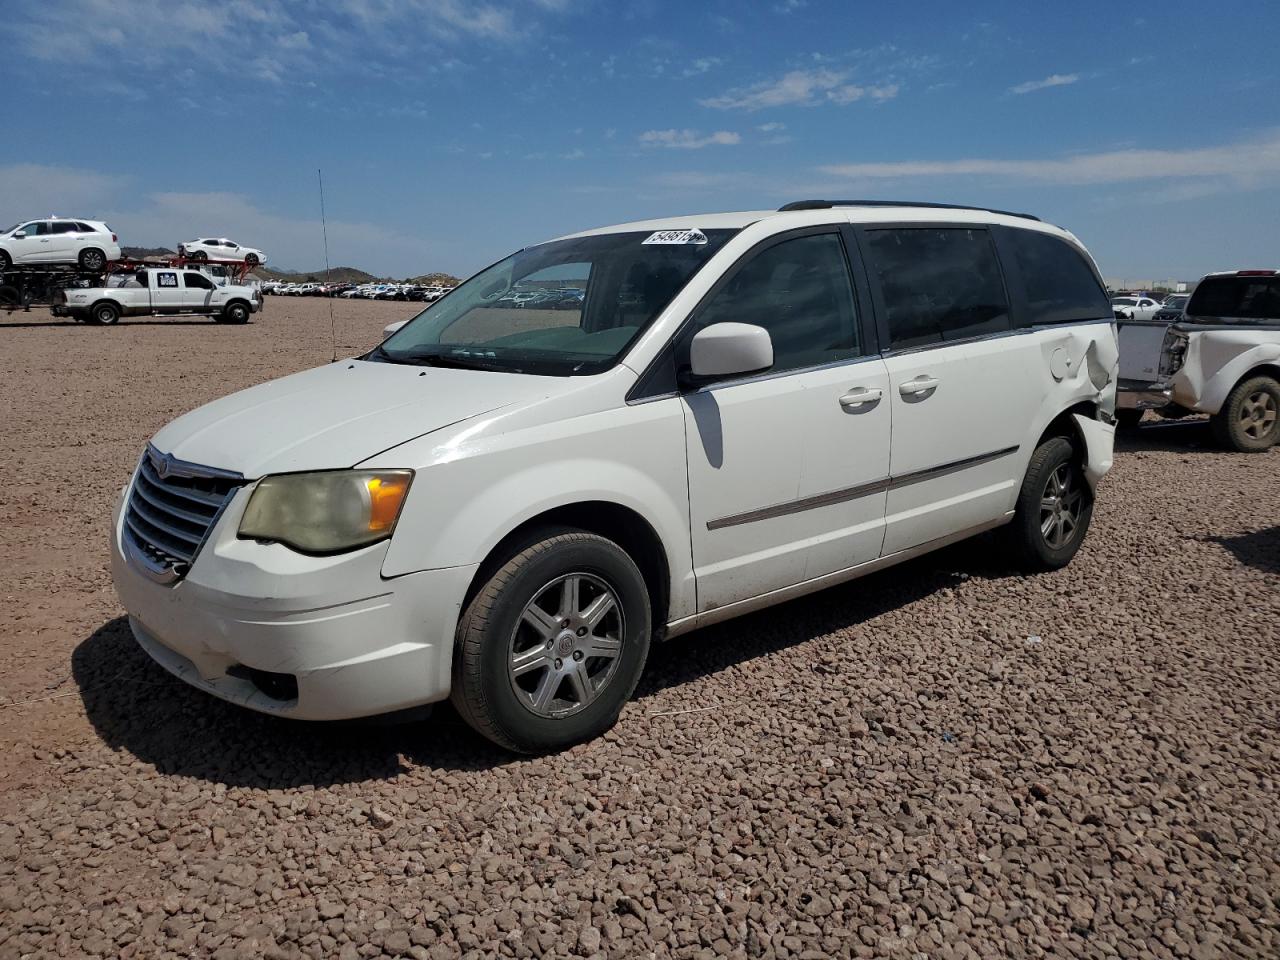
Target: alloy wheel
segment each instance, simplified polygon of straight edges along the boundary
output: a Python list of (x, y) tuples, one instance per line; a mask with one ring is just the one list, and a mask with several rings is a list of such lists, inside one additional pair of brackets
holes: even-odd
[(1075, 536), (1079, 526), (1083, 495), (1070, 463), (1063, 463), (1050, 474), (1041, 497), (1040, 528), (1046, 544), (1053, 550), (1061, 549)]
[(1278, 413), (1275, 397), (1268, 390), (1258, 390), (1248, 396), (1240, 406), (1239, 418), (1241, 430), (1253, 440), (1262, 440), (1269, 436), (1275, 425)]
[(508, 677), (519, 701), (536, 716), (559, 719), (577, 713), (597, 699), (614, 675), (621, 653), (625, 627), (621, 603), (615, 588), (597, 576), (581, 572), (562, 575), (538, 590), (526, 605), (512, 633), (508, 659)]

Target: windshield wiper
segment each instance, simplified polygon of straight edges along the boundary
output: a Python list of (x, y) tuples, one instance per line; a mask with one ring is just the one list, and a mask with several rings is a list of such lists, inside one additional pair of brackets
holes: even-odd
[(523, 373), (522, 369), (506, 364), (464, 354), (442, 354), (432, 353), (392, 355), (378, 347), (382, 355), (391, 362), (445, 368), (464, 369), (516, 373)]

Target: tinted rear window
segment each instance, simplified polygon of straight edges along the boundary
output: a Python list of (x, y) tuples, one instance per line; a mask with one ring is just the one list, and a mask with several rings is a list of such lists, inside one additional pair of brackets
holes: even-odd
[(1188, 316), (1267, 320), (1280, 320), (1280, 277), (1250, 277), (1229, 276), (1206, 278), (1198, 285), (1185, 311)]
[(990, 235), (984, 228), (914, 228), (867, 229), (869, 269), (878, 283), (890, 337), (889, 349), (900, 349), (1006, 331), (1010, 328), (1009, 310), (1002, 276)]
[(1020, 275), (1027, 312), (1027, 323), (1034, 325), (1066, 323), (1112, 317), (1113, 311), (1105, 290), (1081, 253), (1064, 240), (1048, 234), (1024, 229), (1008, 229), (1005, 233)]

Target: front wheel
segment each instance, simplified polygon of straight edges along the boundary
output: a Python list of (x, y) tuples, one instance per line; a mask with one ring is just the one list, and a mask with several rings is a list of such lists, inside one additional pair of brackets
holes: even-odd
[(236, 302), (228, 305), (219, 319), (223, 322), (233, 324), (244, 324), (248, 322), (250, 314), (250, 310), (245, 304)]
[(12, 258), (8, 252), (0, 249), (0, 271), (7, 271), (12, 268), (13, 262)]
[(1257, 376), (1241, 382), (1231, 391), (1221, 409), (1210, 421), (1212, 430), (1220, 442), (1240, 452), (1263, 452), (1280, 441), (1280, 383), (1268, 376)]
[(1007, 532), (1011, 547), (1021, 566), (1031, 571), (1046, 571), (1062, 568), (1070, 562), (1084, 540), (1092, 515), (1093, 495), (1072, 442), (1064, 437), (1053, 437), (1041, 444), (1032, 455), (1017, 502), (1014, 517)]
[(650, 602), (643, 576), (628, 554), (610, 540), (581, 530), (550, 530), (495, 569), (466, 608), (456, 632), (452, 700), (461, 717), (480, 733), (507, 749), (528, 754), (558, 750), (594, 737), (612, 727), (634, 690), (647, 657), (651, 628)]

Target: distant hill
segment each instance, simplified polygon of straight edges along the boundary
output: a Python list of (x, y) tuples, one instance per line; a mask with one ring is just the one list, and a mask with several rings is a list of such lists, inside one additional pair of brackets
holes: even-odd
[[(326, 279), (326, 272), (324, 269), (307, 272), (277, 270), (261, 265), (252, 272), (260, 279), (290, 282), (320, 282)], [(340, 266), (332, 268), (327, 272), (327, 276), (334, 282), (355, 283), (366, 283), (381, 279), (360, 269)]]
[(126, 258), (133, 259), (143, 259), (149, 257), (171, 257), (176, 255), (175, 251), (161, 247), (156, 248), (121, 246), (121, 255)]
[(439, 272), (435, 272), (409, 279), (407, 282), (416, 284), (427, 285), (435, 285), (456, 286), (461, 282), (458, 278), (446, 273)]

